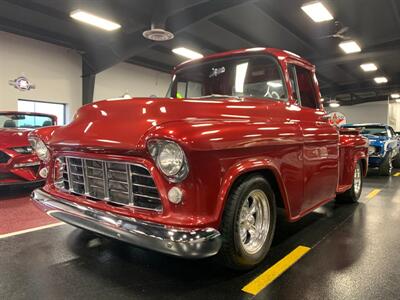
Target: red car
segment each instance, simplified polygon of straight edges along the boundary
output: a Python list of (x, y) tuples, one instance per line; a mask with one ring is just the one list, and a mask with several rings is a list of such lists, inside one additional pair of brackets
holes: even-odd
[(28, 135), (32, 130), (40, 127), (56, 125), (56, 117), (52, 115), (36, 113), (22, 112), (0, 112), (0, 186), (7, 186), (19, 184), (38, 184), (44, 180), (39, 174), (39, 167), (41, 163), (37, 156), (34, 152), (28, 140)]
[(356, 202), (361, 194), (363, 178), (367, 170), (367, 141), (354, 130), (341, 131), (330, 125), (322, 105), (314, 66), (297, 55), (277, 49), (256, 48), (217, 54), (183, 63), (174, 70), (168, 98), (136, 98), (129, 100), (96, 102), (82, 107), (69, 125), (55, 129), (39, 129), (30, 135), (33, 146), (47, 166), (49, 175), (45, 187), (34, 191), (33, 200), (40, 207), (56, 218), (70, 224), (142, 247), (173, 255), (189, 258), (201, 258), (218, 254), (229, 267), (239, 269), (251, 268), (261, 262), (269, 250), (275, 229), (277, 207), (284, 208), (288, 221), (295, 221), (336, 197), (342, 201)]

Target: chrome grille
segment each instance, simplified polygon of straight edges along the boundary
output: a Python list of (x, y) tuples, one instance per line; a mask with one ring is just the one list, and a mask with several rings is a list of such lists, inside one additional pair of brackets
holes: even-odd
[(72, 157), (61, 157), (57, 159), (61, 165), (62, 169), (59, 173), (58, 178), (55, 178), (55, 185), (59, 188), (75, 194), (82, 195), (95, 199), (103, 200), (114, 203), (124, 205), (129, 205), (142, 208), (156, 210), (161, 210), (162, 206), (159, 194), (152, 177), (147, 169), (141, 165), (118, 162)]

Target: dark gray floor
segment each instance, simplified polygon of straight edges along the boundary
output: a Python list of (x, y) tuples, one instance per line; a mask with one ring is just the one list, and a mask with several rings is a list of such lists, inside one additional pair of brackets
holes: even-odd
[[(253, 297), (241, 291), (242, 287), (299, 245), (312, 247), (311, 251), (280, 277), (257, 295), (257, 299), (400, 299), (400, 259), (398, 255), (400, 247), (400, 177), (385, 178), (372, 175), (366, 179), (361, 203), (352, 205), (338, 205), (330, 203), (296, 223), (290, 224), (280, 219), (276, 236), (270, 253), (262, 266), (250, 272), (244, 273), (233, 272), (218, 265), (214, 259), (188, 261), (136, 248), (117, 241), (103, 239), (66, 225), (7, 238), (0, 240), (0, 299), (120, 299), (249, 299)], [(365, 196), (375, 188), (382, 189), (381, 193), (369, 201)]]

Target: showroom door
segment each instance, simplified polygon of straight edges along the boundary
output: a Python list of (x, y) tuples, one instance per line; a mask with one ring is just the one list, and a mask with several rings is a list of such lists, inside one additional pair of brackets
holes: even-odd
[(313, 73), (308, 69), (295, 65), (290, 65), (289, 69), (291, 76), (291, 81), (295, 91), (293, 96), (297, 101), (300, 108), (299, 116), (304, 142), (303, 146), (304, 178), (304, 199), (302, 211), (310, 210), (321, 202), (335, 197), (338, 180), (338, 154), (339, 156), (338, 142), (339, 138), (338, 131), (325, 120), (323, 119), (324, 111), (319, 108), (318, 98), (316, 88), (316, 84)]

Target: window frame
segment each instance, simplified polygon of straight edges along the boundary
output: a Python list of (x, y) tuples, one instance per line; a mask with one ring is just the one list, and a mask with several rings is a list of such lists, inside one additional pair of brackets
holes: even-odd
[[(290, 79), (291, 69), (293, 66), (293, 69), (295, 77), (295, 91), (299, 99), (297, 100), (293, 98), (293, 95), (291, 95), (293, 101), (297, 104), (303, 108), (307, 108), (316, 110), (320, 110), (321, 108), (321, 104), (319, 100), (319, 95), (316, 83), (314, 79), (315, 74), (313, 70), (303, 65), (298, 63), (295, 61), (289, 60), (291, 61), (287, 61), (287, 69), (289, 77), (289, 84), (292, 85), (292, 83)], [(315, 97), (315, 107), (304, 106), (302, 103), (301, 95), (299, 85), (298, 83), (297, 70), (296, 68), (301, 68), (305, 70), (310, 73), (310, 77)], [(293, 88), (291, 85), (292, 91), (293, 93)]]

